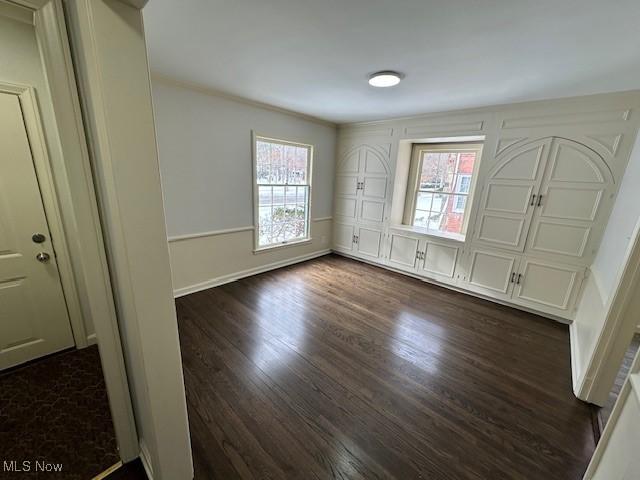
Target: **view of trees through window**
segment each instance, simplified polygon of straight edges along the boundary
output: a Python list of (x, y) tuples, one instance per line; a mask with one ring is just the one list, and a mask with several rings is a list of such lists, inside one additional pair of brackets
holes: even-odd
[(256, 141), (256, 174), (258, 193), (258, 246), (262, 247), (281, 244), (306, 238), (308, 234), (309, 214), (309, 170), (311, 147), (304, 145), (299, 145), (259, 138)]
[(416, 194), (415, 209), (413, 217), (413, 225), (437, 231), (451, 233), (462, 233), (464, 225), (464, 215), (468, 200), (477, 152), (473, 151), (449, 151), (441, 150), (422, 151), (419, 166), (418, 188)]

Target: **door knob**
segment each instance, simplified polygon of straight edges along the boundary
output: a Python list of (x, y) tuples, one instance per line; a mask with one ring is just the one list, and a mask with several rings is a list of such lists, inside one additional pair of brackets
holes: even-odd
[(45, 242), (46, 238), (45, 235), (44, 235), (40, 233), (37, 233), (32, 236), (32, 241), (35, 243), (41, 243)]
[(41, 252), (36, 255), (36, 259), (40, 262), (42, 263), (46, 263), (50, 260), (50, 256), (48, 253), (44, 252)]

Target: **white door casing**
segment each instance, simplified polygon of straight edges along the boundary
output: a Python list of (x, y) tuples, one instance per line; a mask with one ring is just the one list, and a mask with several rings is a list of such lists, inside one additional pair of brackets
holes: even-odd
[[(7, 93), (0, 93), (0, 143), (2, 150), (0, 154), (0, 283), (0, 369), (9, 367), (43, 355), (71, 347), (74, 343), (50, 233), (47, 223), (23, 116), (18, 96)], [(43, 243), (34, 243), (32, 235), (41, 233), (45, 239)], [(40, 262), (35, 257), (40, 253), (49, 255), (48, 262)]]

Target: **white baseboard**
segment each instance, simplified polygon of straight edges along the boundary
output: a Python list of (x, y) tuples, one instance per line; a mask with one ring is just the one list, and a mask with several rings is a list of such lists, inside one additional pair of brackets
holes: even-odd
[(580, 386), (578, 385), (578, 381), (580, 377), (579, 364), (580, 359), (579, 344), (577, 338), (577, 323), (573, 322), (569, 327), (570, 345), (571, 368), (572, 378), (572, 384), (574, 395), (579, 398), (579, 394)]
[(229, 274), (208, 280), (207, 281), (174, 290), (174, 296), (176, 298), (200, 291), (219, 286), (250, 276), (309, 260), (332, 253), (331, 249), (325, 249), (319, 251), (304, 255), (299, 256), (276, 262), (245, 270)]
[(87, 336), (87, 345), (89, 346), (97, 344), (97, 337), (95, 333), (93, 333)]
[(149, 480), (154, 480), (152, 464), (150, 459), (150, 455), (147, 446), (142, 439), (140, 442), (140, 459), (146, 474)]
[(415, 274), (395, 268), (391, 266), (362, 258), (339, 251), (333, 250), (335, 254), (390, 271), (419, 280), (426, 283), (438, 286), (467, 295), (485, 300), (512, 308), (530, 313), (567, 325), (573, 324), (573, 320), (564, 318), (548, 313), (539, 311), (520, 305), (498, 299), (459, 287)]

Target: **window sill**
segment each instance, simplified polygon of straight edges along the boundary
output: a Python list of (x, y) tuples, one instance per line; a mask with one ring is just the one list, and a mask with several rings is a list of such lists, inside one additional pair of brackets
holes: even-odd
[(465, 242), (466, 236), (462, 234), (448, 233), (431, 230), (421, 227), (399, 224), (391, 225), (390, 228), (418, 234), (430, 237), (433, 237), (444, 240), (448, 240), (463, 243)]
[(255, 248), (253, 251), (254, 254), (258, 254), (267, 252), (288, 247), (299, 246), (312, 243), (312, 237), (307, 238), (289, 242), (261, 247)]

